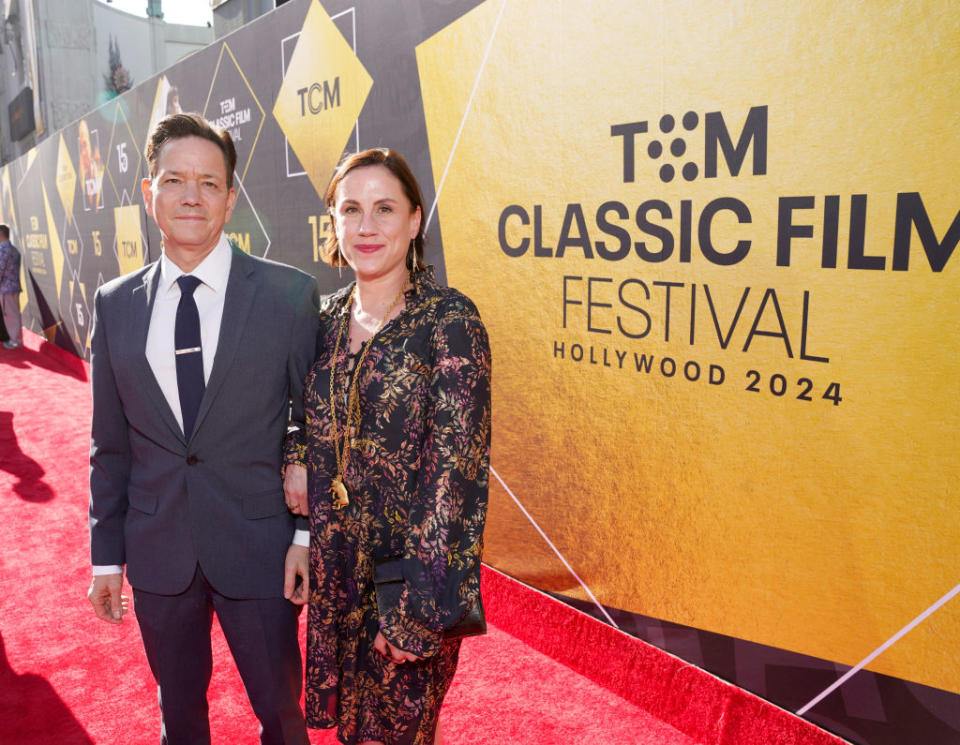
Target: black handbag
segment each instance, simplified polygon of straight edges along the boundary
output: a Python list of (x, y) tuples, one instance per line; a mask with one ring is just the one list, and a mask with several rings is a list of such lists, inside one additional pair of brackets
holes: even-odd
[[(374, 566), (374, 575), (375, 595), (378, 613), (382, 617), (399, 604), (404, 584), (402, 572), (402, 561), (399, 557), (377, 560)], [(444, 639), (449, 640), (478, 635), (486, 634), (486, 621), (480, 594), (462, 619), (444, 631)]]

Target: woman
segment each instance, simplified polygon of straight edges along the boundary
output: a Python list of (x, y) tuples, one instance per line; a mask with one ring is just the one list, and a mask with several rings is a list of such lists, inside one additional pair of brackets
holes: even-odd
[[(337, 728), (340, 741), (347, 744), (424, 745), (435, 742), (439, 710), (456, 668), (460, 641), (445, 640), (442, 633), (465, 615), (479, 594), (480, 558), (487, 499), (490, 420), (490, 355), (486, 333), (473, 302), (455, 290), (438, 286), (423, 262), (423, 213), (421, 192), (405, 160), (395, 151), (373, 148), (348, 157), (337, 170), (325, 197), (334, 232), (327, 245), (328, 264), (352, 268), (356, 281), (324, 300), (316, 358), (305, 388), (307, 431), (303, 458), (307, 466), (311, 531), (306, 700), (308, 727)], [(373, 580), (375, 562), (400, 556), (404, 589), (395, 608), (378, 611)]]

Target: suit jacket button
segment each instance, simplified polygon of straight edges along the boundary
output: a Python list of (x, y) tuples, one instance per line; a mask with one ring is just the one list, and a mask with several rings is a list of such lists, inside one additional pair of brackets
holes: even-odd
[(188, 466), (193, 466), (197, 464), (198, 460), (198, 459), (195, 455), (191, 455), (186, 458), (186, 462)]

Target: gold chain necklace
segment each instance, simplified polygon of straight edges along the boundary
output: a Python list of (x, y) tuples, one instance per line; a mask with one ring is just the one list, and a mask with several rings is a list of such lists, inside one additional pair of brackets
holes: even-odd
[(330, 411), (332, 434), (337, 470), (330, 489), (333, 500), (333, 509), (338, 510), (349, 504), (349, 496), (344, 477), (351, 451), (350, 436), (351, 424), (355, 434), (359, 432), (361, 421), (359, 405), (359, 382), (360, 372), (367, 354), (376, 336), (385, 324), (404, 293), (407, 283), (406, 278), (399, 291), (374, 332), (364, 346), (355, 366), (353, 377), (348, 392), (347, 408), (341, 442), (340, 434), (337, 424), (335, 386), (336, 369), (340, 346), (345, 332), (349, 325), (351, 308), (356, 294), (356, 285), (351, 293), (344, 311), (344, 319), (339, 330), (331, 362), (330, 383)]

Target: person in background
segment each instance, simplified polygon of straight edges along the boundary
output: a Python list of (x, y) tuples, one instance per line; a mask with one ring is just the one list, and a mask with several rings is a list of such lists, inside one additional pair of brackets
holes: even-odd
[[(105, 284), (97, 291), (91, 344), (92, 416), (89, 523), (94, 577), (88, 595), (98, 618), (120, 624), (127, 606), (121, 594), (124, 563), (134, 592), (135, 610), (150, 668), (159, 687), (163, 745), (210, 745), (207, 693), (212, 671), (211, 624), (215, 612), (260, 725), (260, 745), (309, 745), (300, 699), (303, 671), (298, 636), (298, 606), (307, 600), (308, 523), (287, 510), (281, 476), (285, 434), (303, 426), (302, 385), (314, 354), (319, 296), (315, 279), (296, 269), (248, 255), (230, 245), (223, 231), (236, 201), (233, 183), (236, 153), (231, 137), (195, 114), (174, 114), (161, 119), (150, 132), (146, 154), (150, 176), (141, 183), (146, 211), (156, 222), (162, 237), (162, 257), (151, 265)], [(114, 696), (107, 683), (100, 695)]]
[[(438, 285), (423, 261), (422, 194), (405, 160), (395, 150), (372, 149), (348, 157), (337, 169), (325, 197), (334, 230), (327, 244), (327, 263), (351, 268), (356, 280), (324, 300), (321, 310), (316, 359), (305, 384), (306, 439), (300, 456), (305, 467), (287, 466), (288, 506), (311, 519), (311, 592), (307, 629), (306, 715), (309, 728), (337, 728), (342, 744), (428, 745), (439, 741), (438, 715), (457, 666), (460, 640), (444, 639), (444, 631), (464, 617), (479, 596), (482, 538), (486, 514), (491, 413), (490, 392), (491, 359), (486, 331), (474, 304), (458, 291)], [(378, 609), (373, 578), (377, 561), (399, 559), (404, 585), (397, 606)]]
[(20, 280), (21, 256), (19, 250), (10, 242), (10, 227), (6, 224), (0, 223), (0, 304), (2, 308), (3, 322), (9, 339), (2, 344), (7, 349), (13, 349), (22, 347), (22, 338), (20, 300), (20, 294), (22, 290)]

